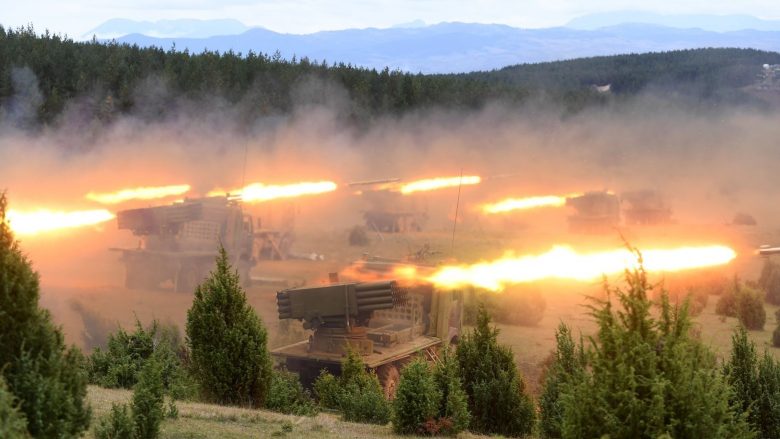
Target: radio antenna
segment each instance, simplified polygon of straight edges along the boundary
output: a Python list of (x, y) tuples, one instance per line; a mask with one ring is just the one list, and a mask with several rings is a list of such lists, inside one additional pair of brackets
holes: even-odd
[(459, 203), (461, 194), (462, 182), (463, 173), (463, 169), (461, 167), (460, 176), (458, 190), (456, 204), (455, 216), (454, 219), (452, 236), (451, 249), (451, 253), (454, 257), (454, 248), (456, 232), (457, 223), (458, 219), (459, 207)]

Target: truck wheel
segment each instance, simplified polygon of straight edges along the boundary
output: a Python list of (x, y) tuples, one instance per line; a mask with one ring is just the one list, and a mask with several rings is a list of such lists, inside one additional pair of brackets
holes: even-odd
[(386, 364), (381, 366), (377, 370), (377, 375), (382, 386), (385, 398), (392, 401), (395, 397), (397, 386), (400, 378), (400, 374), (397, 367), (393, 364)]
[(201, 268), (198, 264), (182, 264), (176, 275), (174, 289), (175, 292), (180, 293), (194, 293), (195, 289), (205, 276), (203, 274)]

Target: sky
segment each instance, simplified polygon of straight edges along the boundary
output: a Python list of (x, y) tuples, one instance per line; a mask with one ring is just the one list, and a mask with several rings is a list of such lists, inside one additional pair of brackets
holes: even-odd
[(572, 18), (592, 13), (627, 10), (638, 10), (668, 14), (746, 14), (766, 19), (780, 19), (780, 1), (774, 0), (658, 0), (654, 1), (582, 0), (115, 0), (111, 1), (93, 0), (31, 0), (27, 1), (0, 0), (0, 24), (14, 27), (31, 23), (41, 32), (45, 29), (77, 38), (108, 19), (117, 18), (154, 21), (161, 19), (193, 18), (202, 19), (229, 18), (237, 19), (249, 26), (261, 26), (278, 32), (301, 33), (350, 28), (387, 27), (420, 19), (429, 24), (450, 21), (506, 24), (517, 27), (536, 28), (562, 25)]

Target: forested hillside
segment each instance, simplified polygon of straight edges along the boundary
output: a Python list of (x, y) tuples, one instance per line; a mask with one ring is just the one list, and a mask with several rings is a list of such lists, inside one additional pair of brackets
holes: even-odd
[(626, 94), (638, 93), (649, 85), (677, 89), (683, 89), (695, 84), (697, 93), (705, 97), (711, 96), (720, 91), (737, 89), (755, 82), (763, 64), (780, 64), (780, 53), (748, 49), (697, 49), (657, 53), (633, 54), (575, 59), (566, 61), (512, 66), (488, 73), (476, 73), (469, 75), (489, 82), (499, 82), (505, 85), (527, 87), (533, 89), (576, 89), (590, 85), (611, 85), (612, 92)]
[[(142, 48), (114, 43), (78, 42), (48, 32), (38, 36), (33, 28), (7, 29), (0, 28), (0, 114), (13, 115), (32, 108), (35, 113), (22, 121), (31, 128), (55, 123), (67, 109), (77, 107), (81, 114), (104, 122), (127, 113), (143, 118), (163, 118), (184, 108), (206, 108), (210, 105), (232, 106), (241, 120), (252, 121), (261, 116), (290, 113), (297, 105), (339, 101), (344, 118), (361, 125), (378, 116), (434, 107), (453, 109), (478, 108), (490, 102), (500, 101), (511, 105), (526, 102), (541, 96), (568, 111), (575, 111), (650, 89), (681, 91), (697, 99), (744, 101), (749, 98), (738, 89), (753, 82), (765, 63), (780, 63), (780, 54), (746, 49), (703, 49), (639, 55), (626, 55), (507, 67), (497, 71), (447, 75), (421, 75), (388, 70), (369, 70), (339, 63), (331, 64), (305, 59), (282, 59), (278, 54), (206, 52), (195, 54), (170, 48)], [(592, 86), (612, 84), (610, 94), (599, 93)]]

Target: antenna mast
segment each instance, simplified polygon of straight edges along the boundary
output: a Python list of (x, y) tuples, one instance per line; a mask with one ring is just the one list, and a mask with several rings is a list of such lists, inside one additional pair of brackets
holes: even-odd
[(459, 202), (461, 194), (462, 182), (463, 173), (463, 169), (461, 167), (460, 176), (456, 205), (455, 216), (454, 220), (452, 237), (451, 248), (451, 253), (454, 257), (454, 251), (455, 237), (458, 217), (459, 209)]

